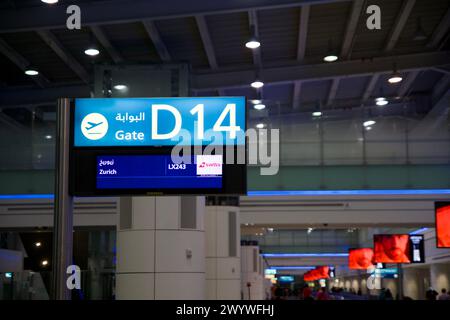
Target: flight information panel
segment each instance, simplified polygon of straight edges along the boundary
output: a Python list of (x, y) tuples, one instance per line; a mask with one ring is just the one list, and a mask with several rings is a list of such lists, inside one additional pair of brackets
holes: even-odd
[[(71, 100), (70, 179), (69, 193), (74, 196), (120, 196), (153, 195), (241, 195), (247, 194), (246, 151), (246, 97), (162, 97), (158, 98), (79, 98)], [(179, 155), (183, 158), (181, 163), (178, 159), (172, 159), (172, 155)]]
[(222, 188), (222, 155), (208, 155), (210, 156), (198, 155), (192, 157), (190, 163), (176, 163), (172, 160), (170, 155), (135, 155), (131, 156), (119, 155), (103, 155), (97, 157), (97, 170), (96, 185), (98, 189), (175, 189), (179, 188), (188, 189), (214, 188), (218, 189)]

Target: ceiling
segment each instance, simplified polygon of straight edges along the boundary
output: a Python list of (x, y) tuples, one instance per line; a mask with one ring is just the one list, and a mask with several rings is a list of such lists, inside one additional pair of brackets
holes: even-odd
[[(269, 110), (265, 115), (284, 114), (299, 117), (316, 109), (337, 111), (363, 107), (373, 108), (375, 96), (382, 94), (388, 97), (392, 105), (400, 104), (414, 109), (424, 116), (434, 105), (450, 84), (450, 42), (449, 37), (450, 3), (446, 0), (382, 0), (375, 2), (381, 9), (381, 30), (369, 30), (366, 26), (367, 14), (364, 9), (374, 1), (316, 0), (295, 1), (291, 0), (273, 1), (268, 0), (215, 2), (170, 0), (164, 2), (111, 0), (107, 1), (61, 1), (56, 5), (50, 6), (36, 0), (7, 0), (0, 3), (0, 106), (5, 111), (0, 119), (11, 118), (25, 125), (29, 120), (23, 112), (46, 112), (54, 99), (55, 89), (69, 96), (86, 96), (93, 83), (93, 69), (96, 64), (130, 64), (189, 63), (191, 67), (191, 95), (244, 95), (249, 99), (262, 97)], [(82, 14), (82, 30), (69, 30), (64, 26), (68, 15), (64, 12), (69, 4), (79, 4)], [(250, 25), (254, 25), (262, 46), (254, 52), (243, 45), (251, 35)], [(86, 56), (83, 51), (93, 39), (100, 45), (101, 54), (95, 58)], [(386, 82), (395, 65), (405, 80), (393, 86)], [(266, 84), (259, 92), (248, 85), (259, 75)], [(331, 63), (323, 62), (323, 57), (331, 50), (339, 54), (339, 61)], [(29, 65), (37, 67), (41, 74), (36, 77), (25, 76), (23, 70)], [(419, 18), (426, 38), (415, 40)], [(26, 96), (33, 97), (33, 103), (19, 103)], [(424, 96), (431, 98), (420, 100), (423, 105), (419, 108), (415, 98)], [(34, 110), (28, 107), (33, 104), (38, 104)], [(397, 113), (404, 113), (403, 108), (398, 108)]]

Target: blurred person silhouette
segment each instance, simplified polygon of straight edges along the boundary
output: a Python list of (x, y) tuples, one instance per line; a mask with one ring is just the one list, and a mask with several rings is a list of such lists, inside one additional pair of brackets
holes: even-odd
[(444, 288), (441, 289), (441, 294), (439, 295), (438, 300), (450, 300), (450, 295), (448, 294), (446, 289)]
[(330, 298), (327, 291), (325, 287), (321, 287), (318, 292), (316, 298), (318, 300), (330, 300)]
[(438, 292), (437, 292), (430, 286), (428, 290), (426, 292), (426, 300), (436, 300), (437, 295), (438, 297)]
[(393, 300), (393, 296), (389, 288), (387, 288), (385, 292), (385, 300)]

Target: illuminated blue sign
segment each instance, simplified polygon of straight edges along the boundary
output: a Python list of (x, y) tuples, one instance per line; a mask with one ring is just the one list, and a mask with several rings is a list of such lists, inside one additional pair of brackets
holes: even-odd
[(83, 147), (170, 146), (179, 145), (244, 145), (246, 125), (245, 118), (245, 97), (210, 97), (204, 98), (194, 97), (192, 98), (143, 98), (75, 99), (74, 124), (74, 147)]

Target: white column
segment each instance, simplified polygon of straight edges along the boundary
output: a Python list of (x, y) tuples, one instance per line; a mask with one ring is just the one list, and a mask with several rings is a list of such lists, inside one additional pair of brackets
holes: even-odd
[(411, 298), (415, 300), (423, 298), (419, 296), (420, 288), (419, 289), (420, 282), (419, 275), (416, 268), (403, 268), (403, 295)]
[(259, 252), (259, 246), (255, 245), (241, 245), (241, 267), (242, 281), (241, 288), (244, 300), (260, 300), (265, 299), (264, 289), (263, 282), (263, 278), (261, 274), (261, 263)]
[(239, 207), (226, 206), (207, 206), (205, 220), (206, 248), (206, 298), (212, 300), (241, 300), (240, 242)]
[(435, 263), (430, 265), (430, 279), (431, 285), (433, 288), (435, 290), (440, 294), (442, 288), (444, 288), (448, 290), (446, 291), (450, 290), (450, 264), (444, 263)]
[(120, 199), (120, 220), (118, 224), (117, 247), (116, 299), (170, 299), (193, 300), (205, 298), (205, 266), (204, 197), (134, 197)]

